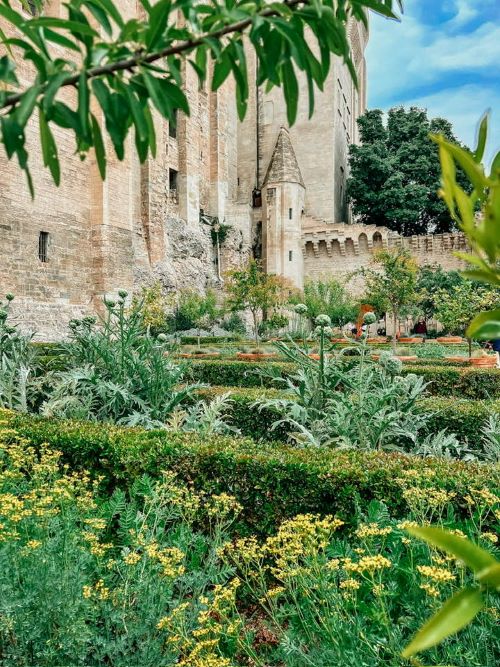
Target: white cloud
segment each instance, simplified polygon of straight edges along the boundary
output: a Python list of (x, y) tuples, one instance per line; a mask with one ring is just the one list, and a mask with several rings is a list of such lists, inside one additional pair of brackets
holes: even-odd
[(500, 58), (500, 26), (487, 22), (468, 34), (453, 35), (445, 34), (440, 34), (427, 46), (420, 45), (420, 50), (409, 63), (409, 71), (417, 71), (423, 68), (423, 74), (427, 80), (438, 78), (442, 73), (458, 71), (464, 72), (473, 71), (489, 67), (494, 68), (498, 73)]
[(446, 118), (452, 122), (455, 136), (471, 148), (475, 145), (477, 126), (482, 115), (488, 109), (492, 110), (489, 127), (489, 137), (485, 159), (485, 164), (490, 164), (494, 155), (500, 148), (500, 89), (496, 87), (488, 87), (469, 84), (455, 88), (442, 90), (436, 93), (409, 100), (408, 104), (428, 109), (429, 117), (440, 116)]
[(393, 95), (401, 89), (409, 89), (439, 81), (447, 74), (458, 73), (473, 73), (487, 68), (498, 72), (500, 59), (500, 26), (490, 22), (485, 22), (468, 34), (453, 34), (444, 31), (447, 24), (441, 24), (440, 29), (421, 24), (412, 15), (406, 15), (400, 24), (377, 17), (373, 18), (370, 39), (367, 50), (368, 78), (369, 92), (373, 91), (376, 98)]
[(456, 12), (453, 18), (449, 21), (447, 25), (452, 28), (458, 28), (465, 25), (478, 16), (479, 10), (477, 5), (474, 7), (471, 0), (454, 0), (454, 8)]

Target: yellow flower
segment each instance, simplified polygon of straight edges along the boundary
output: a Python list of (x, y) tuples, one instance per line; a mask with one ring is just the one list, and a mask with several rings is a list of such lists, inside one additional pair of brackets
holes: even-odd
[(426, 592), (429, 596), (434, 597), (438, 597), (439, 595), (439, 590), (435, 587), (429, 583), (425, 583), (420, 585), (420, 588)]
[(25, 548), (29, 550), (35, 550), (39, 548), (42, 544), (42, 542), (38, 540), (30, 540), (26, 543)]
[(424, 576), (429, 578), (436, 582), (443, 583), (449, 582), (455, 580), (455, 576), (450, 571), (446, 569), (433, 566), (419, 565), (417, 567), (417, 571)]
[(381, 527), (375, 523), (371, 523), (369, 524), (361, 524), (355, 533), (359, 538), (363, 539), (371, 537), (380, 536), (386, 536), (392, 532), (392, 527)]
[(132, 552), (128, 554), (123, 558), (125, 564), (128, 565), (132, 566), (138, 563), (141, 559), (141, 555), (136, 552)]
[(349, 559), (344, 559), (344, 569), (348, 572), (353, 572), (362, 573), (366, 571), (372, 573), (377, 570), (391, 567), (391, 561), (385, 557), (380, 555), (368, 556), (363, 557), (356, 563)]
[(495, 544), (498, 542), (498, 537), (496, 534), (489, 532), (485, 532), (480, 535), (483, 539)]
[(349, 579), (346, 579), (340, 583), (340, 588), (346, 590), (358, 590), (361, 586), (360, 582), (352, 578), (347, 578)]

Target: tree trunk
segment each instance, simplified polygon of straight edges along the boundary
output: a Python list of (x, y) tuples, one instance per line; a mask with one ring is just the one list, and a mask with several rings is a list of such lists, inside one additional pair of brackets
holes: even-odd
[(254, 334), (255, 342), (258, 349), (259, 346), (258, 323), (257, 318), (257, 313), (256, 311), (252, 311), (253, 320), (254, 328)]
[(468, 345), (469, 359), (472, 357), (472, 340), (471, 338), (467, 338)]
[(396, 353), (397, 337), (397, 331), (398, 313), (395, 309), (393, 312), (393, 335), (391, 341), (393, 354), (395, 355)]

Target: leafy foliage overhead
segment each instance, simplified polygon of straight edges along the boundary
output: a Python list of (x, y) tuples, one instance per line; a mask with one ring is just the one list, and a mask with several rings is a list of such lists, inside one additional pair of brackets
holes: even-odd
[[(63, 6), (64, 18), (42, 15), (30, 16), (14, 7), (12, 0), (0, 0), (0, 39), (9, 51), (0, 58), (0, 116), (1, 140), (9, 159), (16, 156), (33, 192), (25, 143), (25, 127), (32, 115), (37, 112), (44, 164), (48, 167), (57, 185), (61, 179), (55, 125), (74, 132), (77, 152), (84, 158), (93, 146), (102, 179), (106, 172), (106, 143), (101, 126), (101, 116), (118, 158), (123, 160), (125, 139), (133, 126), (136, 147), (141, 163), (156, 150), (153, 109), (171, 122), (175, 122), (176, 109), (189, 115), (189, 104), (182, 87), (186, 65), (192, 67), (202, 81), (211, 76), (213, 90), (217, 90), (231, 73), (235, 77), (238, 114), (242, 119), (246, 111), (249, 86), (243, 33), (258, 57), (258, 84), (283, 87), (289, 123), (293, 123), (297, 115), (298, 91), (297, 71), (303, 71), (308, 81), (309, 111), (313, 112), (315, 86), (321, 90), (329, 71), (332, 54), (343, 58), (355, 79), (355, 70), (350, 55), (347, 27), (350, 18), (367, 23), (368, 9), (393, 18), (393, 4), (402, 9), (402, 0), (291, 0), (269, 3), (264, 0), (220, 0), (210, 3), (199, 3), (192, 0), (140, 0), (141, 16), (125, 19), (112, 0), (70, 0)], [(23, 90), (16, 74), (16, 60), (30, 60), (34, 67), (32, 82)], [(74, 88), (74, 102), (69, 104), (59, 96), (63, 87)], [(306, 29), (313, 35), (312, 49), (305, 37)], [(39, 11), (43, 8), (42, 0), (34, 0)]]
[[(428, 119), (426, 111), (416, 108), (405, 109), (399, 107), (390, 109), (385, 126), (381, 109), (369, 110), (357, 120), (362, 144), (350, 146), (350, 162), (351, 176), (348, 182), (348, 193), (354, 212), (363, 223), (384, 226), (405, 235), (449, 232), (455, 228), (455, 223), (445, 204), (438, 196), (440, 169), (438, 150), (429, 138), (429, 133), (438, 133), (455, 142), (450, 122), (442, 118)], [(466, 189), (467, 180), (462, 172), (458, 174), (460, 184)]]

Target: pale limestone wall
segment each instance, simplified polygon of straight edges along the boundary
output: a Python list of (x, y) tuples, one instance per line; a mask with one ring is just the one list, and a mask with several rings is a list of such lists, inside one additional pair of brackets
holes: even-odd
[[(36, 193), (35, 201), (31, 202), (24, 177), (16, 164), (7, 162), (4, 152), (0, 152), (1, 191), (0, 200), (0, 293), (13, 292), (16, 296), (13, 309), (19, 322), (27, 329), (36, 329), (42, 339), (60, 338), (66, 332), (69, 319), (98, 309), (102, 295), (112, 293), (122, 287), (130, 291), (159, 278), (168, 292), (187, 287), (201, 290), (218, 284), (214, 250), (209, 227), (200, 223), (200, 210), (233, 225), (226, 212), (232, 210), (237, 188), (237, 127), (233, 82), (229, 79), (219, 91), (212, 93), (208, 84), (200, 88), (192, 68), (185, 68), (186, 91), (191, 107), (189, 119), (179, 114), (176, 138), (170, 137), (168, 123), (155, 114), (158, 156), (139, 166), (132, 137), (127, 141), (125, 161), (118, 161), (108, 140), (108, 172), (106, 181), (102, 184), (92, 153), (83, 161), (74, 155), (74, 139), (70, 133), (54, 126), (61, 162), (62, 184), (56, 189), (41, 162), (37, 119), (33, 118), (26, 130)], [(234, 261), (235, 255), (248, 251), (251, 234), (251, 211), (244, 207), (238, 211), (233, 247), (228, 243), (227, 262)], [(41, 262), (38, 256), (38, 238), (41, 231), (49, 233), (48, 262)], [(134, 0), (119, 0), (118, 4), (127, 17), (139, 15), (143, 8)], [(31, 81), (30, 65), (17, 57), (21, 85)], [(51, 0), (45, 12), (59, 16), (59, 1)], [(169, 186), (169, 170), (177, 171), (177, 186), (174, 192)], [(72, 91), (65, 90), (60, 97), (72, 107)], [(97, 118), (102, 120), (100, 110), (94, 107)]]
[[(456, 233), (409, 237), (405, 238), (383, 227), (359, 224), (316, 227), (309, 223), (302, 235), (302, 250), (304, 258), (304, 270), (305, 278), (316, 279), (332, 276), (343, 281), (363, 267), (368, 266), (372, 263), (374, 251), (402, 246), (408, 249), (419, 265), (441, 266), (444, 270), (463, 270), (467, 263), (454, 255), (456, 251), (469, 252), (465, 236), (461, 233)], [(357, 295), (363, 291), (363, 280), (358, 276), (354, 276), (349, 283), (350, 290)]]

